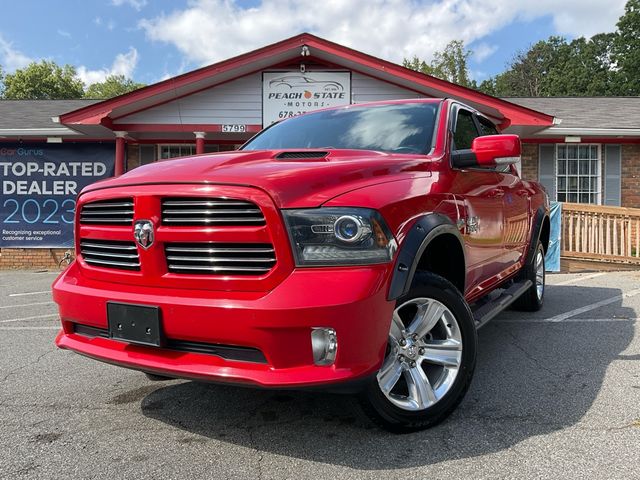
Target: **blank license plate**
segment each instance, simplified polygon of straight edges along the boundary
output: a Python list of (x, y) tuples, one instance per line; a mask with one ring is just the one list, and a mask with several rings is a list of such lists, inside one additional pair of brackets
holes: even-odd
[(161, 346), (163, 338), (160, 320), (160, 308), (153, 306), (147, 306), (107, 302), (107, 314), (110, 338), (132, 343), (154, 346)]

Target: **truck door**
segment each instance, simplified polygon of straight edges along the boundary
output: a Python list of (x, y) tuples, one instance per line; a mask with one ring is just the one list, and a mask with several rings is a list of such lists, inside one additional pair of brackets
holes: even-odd
[[(458, 169), (453, 168), (451, 172), (453, 177), (451, 185), (451, 193), (462, 200), (464, 206), (458, 226), (465, 242), (467, 269), (467, 285), (471, 287), (500, 273), (506, 268), (504, 256), (504, 230), (503, 199), (505, 192), (502, 186), (499, 174), (493, 169), (478, 168)], [(472, 140), (480, 135), (474, 115), (468, 110), (454, 107), (452, 114), (456, 115), (451, 151), (471, 149)]]
[[(509, 265), (519, 262), (522, 257), (527, 246), (530, 224), (530, 211), (529, 200), (531, 193), (521, 179), (514, 166), (508, 165), (496, 167), (499, 187), (504, 191), (503, 201), (504, 229), (504, 261)], [(488, 120), (480, 116), (476, 116), (481, 135), (495, 135), (499, 133), (493, 124)]]

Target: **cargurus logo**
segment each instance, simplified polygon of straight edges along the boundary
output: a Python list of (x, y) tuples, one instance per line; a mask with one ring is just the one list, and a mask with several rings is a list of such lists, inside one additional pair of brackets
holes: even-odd
[(20, 147), (18, 148), (0, 148), (0, 156), (43, 156), (44, 154), (43, 149), (31, 149)]

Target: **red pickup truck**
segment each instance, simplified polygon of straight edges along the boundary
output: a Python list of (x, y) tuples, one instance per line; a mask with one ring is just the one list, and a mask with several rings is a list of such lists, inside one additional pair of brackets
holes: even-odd
[(319, 388), (358, 393), (366, 412), (381, 426), (397, 432), (427, 428), (443, 420), (461, 401), (470, 384), (476, 361), (477, 329), (508, 306), (533, 311), (542, 307), (545, 286), (544, 257), (549, 238), (549, 202), (541, 185), (521, 180), (514, 165), (520, 158), (520, 141), (516, 135), (501, 135), (489, 119), (468, 106), (447, 98), (382, 102), (323, 110), (288, 119), (266, 128), (237, 151), (187, 157), (140, 167), (122, 176), (93, 184), (79, 194), (76, 215), (76, 260), (52, 285), (62, 324), (56, 344), (94, 359), (145, 372), (152, 379), (180, 378), (282, 389)]

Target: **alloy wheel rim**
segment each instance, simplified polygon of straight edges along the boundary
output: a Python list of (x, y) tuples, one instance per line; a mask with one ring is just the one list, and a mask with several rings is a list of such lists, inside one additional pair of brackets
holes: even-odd
[(538, 301), (542, 299), (544, 292), (545, 275), (544, 260), (544, 256), (542, 251), (538, 251), (536, 257), (536, 290)]
[(442, 302), (429, 298), (414, 298), (398, 306), (393, 313), (386, 356), (377, 378), (379, 386), (384, 395), (395, 405), (407, 411), (420, 411), (429, 408), (443, 398), (453, 385), (459, 371), (462, 359), (462, 338), (458, 322), (452, 312)]

